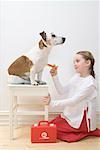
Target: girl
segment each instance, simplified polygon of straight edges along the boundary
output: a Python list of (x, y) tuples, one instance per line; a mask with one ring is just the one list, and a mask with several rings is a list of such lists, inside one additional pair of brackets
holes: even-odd
[(55, 86), (59, 94), (66, 95), (66, 98), (61, 100), (57, 100), (51, 101), (51, 99), (50, 95), (46, 97), (43, 98), (43, 103), (45, 104), (49, 104), (50, 108), (55, 109), (63, 108), (62, 109), (63, 111), (61, 115), (57, 116), (54, 120), (51, 121), (51, 123), (55, 123), (57, 127), (57, 135), (58, 139), (63, 140), (69, 142), (74, 142), (80, 140), (85, 137), (88, 136), (100, 136), (100, 130), (96, 128), (96, 102), (97, 92), (97, 88), (95, 80), (94, 65), (95, 61), (92, 54), (88, 51), (81, 51), (76, 53), (74, 60), (74, 67), (76, 71), (76, 73), (70, 80), (65, 87), (62, 87), (57, 76), (57, 68), (55, 65), (50, 71), (51, 75)]

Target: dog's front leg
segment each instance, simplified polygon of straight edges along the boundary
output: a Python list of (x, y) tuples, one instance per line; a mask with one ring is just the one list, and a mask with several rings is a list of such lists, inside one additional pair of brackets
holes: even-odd
[(43, 85), (47, 83), (43, 81), (42, 80), (42, 76), (43, 70), (41, 71), (37, 74), (37, 82), (41, 85)]
[(32, 85), (38, 85), (38, 84), (35, 80), (35, 76), (36, 72), (35, 65), (30, 69), (30, 80)]

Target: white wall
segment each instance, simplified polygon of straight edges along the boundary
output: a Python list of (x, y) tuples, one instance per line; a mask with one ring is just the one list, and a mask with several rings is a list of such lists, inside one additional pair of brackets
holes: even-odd
[[(44, 30), (48, 32), (54, 32), (59, 35), (66, 36), (66, 42), (64, 45), (55, 47), (52, 51), (49, 58), (49, 62), (57, 64), (59, 67), (59, 77), (61, 80), (62, 84), (71, 77), (74, 71), (73, 68), (73, 57), (76, 51), (83, 50), (90, 50), (93, 54), (96, 60), (95, 70), (97, 74), (97, 78), (100, 86), (100, 76), (99, 78), (100, 73), (98, 68), (100, 63), (98, 56), (99, 56), (99, 37), (98, 33), (99, 29), (98, 18), (99, 18), (98, 14), (98, 1), (59, 1), (5, 1), (1, 1), (0, 16), (0, 73), (0, 110), (4, 111), (9, 109), (9, 105), (7, 87), (7, 79), (6, 72), (7, 68), (11, 62), (17, 57), (23, 53), (29, 51), (29, 49), (33, 47), (38, 38), (38, 33)], [(49, 69), (45, 67), (43, 78), (45, 80), (48, 82), (51, 94), (53, 98), (58, 97), (57, 93), (56, 93), (51, 80), (49, 73)], [(97, 111), (100, 111), (100, 103), (97, 107)], [(100, 93), (100, 90), (97, 91)]]

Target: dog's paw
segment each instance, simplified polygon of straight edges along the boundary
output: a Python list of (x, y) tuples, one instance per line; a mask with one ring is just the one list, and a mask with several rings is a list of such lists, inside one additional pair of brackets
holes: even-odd
[(31, 83), (31, 84), (36, 86), (40, 84), (35, 81), (34, 81), (32, 82)]
[(41, 85), (46, 85), (46, 82), (44, 81), (39, 81), (38, 84)]

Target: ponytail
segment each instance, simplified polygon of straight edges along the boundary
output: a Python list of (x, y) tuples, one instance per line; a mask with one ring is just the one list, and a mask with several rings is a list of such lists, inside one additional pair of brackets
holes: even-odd
[(91, 67), (91, 71), (90, 73), (95, 79), (95, 74), (94, 67)]
[(93, 55), (90, 60), (91, 62), (90, 69), (90, 73), (95, 79), (95, 75), (94, 66), (95, 61), (93, 57)]

